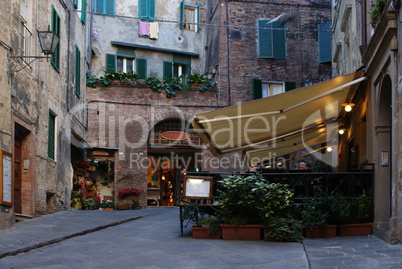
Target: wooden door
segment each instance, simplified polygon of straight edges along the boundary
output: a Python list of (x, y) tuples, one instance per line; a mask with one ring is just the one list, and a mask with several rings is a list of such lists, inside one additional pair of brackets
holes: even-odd
[(21, 159), (22, 148), (21, 143), (17, 141), (15, 141), (14, 152), (14, 209), (15, 213), (22, 213), (22, 201), (21, 197), (22, 191), (21, 177), (22, 165), (22, 157)]

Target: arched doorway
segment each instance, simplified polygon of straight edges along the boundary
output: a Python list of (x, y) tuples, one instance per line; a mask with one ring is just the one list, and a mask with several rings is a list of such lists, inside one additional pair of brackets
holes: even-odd
[(148, 206), (174, 206), (180, 190), (180, 184), (178, 180), (182, 170), (193, 171), (201, 166), (201, 140), (195, 133), (189, 123), (181, 119), (168, 119), (157, 123), (150, 132), (148, 140), (148, 169), (147, 167)]
[[(392, 150), (391, 142), (392, 102), (391, 104), (392, 96), (392, 82), (390, 77), (386, 75), (383, 80), (380, 89), (377, 106), (378, 106), (376, 124), (375, 129), (376, 133), (377, 157), (377, 162), (375, 184), (375, 204), (375, 213), (377, 225), (376, 224), (378, 233), (389, 231), (390, 218), (392, 214), (391, 209), (391, 171), (392, 157), (391, 148)], [(383, 237), (389, 237), (385, 233)]]

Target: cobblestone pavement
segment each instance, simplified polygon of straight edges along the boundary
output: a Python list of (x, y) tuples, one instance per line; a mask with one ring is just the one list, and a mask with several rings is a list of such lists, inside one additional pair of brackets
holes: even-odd
[(184, 236), (180, 236), (179, 213), (177, 208), (149, 208), (135, 211), (67, 211), (41, 217), (16, 224), (11, 230), (0, 231), (0, 268), (99, 268), (143, 268), (147, 269), (166, 268), (263, 268), (281, 269), (302, 268), (402, 268), (402, 245), (393, 246), (373, 236), (367, 237), (337, 237), (330, 239), (307, 239), (302, 243), (284, 243), (260, 241), (196, 240), (191, 238), (191, 231), (186, 228)]

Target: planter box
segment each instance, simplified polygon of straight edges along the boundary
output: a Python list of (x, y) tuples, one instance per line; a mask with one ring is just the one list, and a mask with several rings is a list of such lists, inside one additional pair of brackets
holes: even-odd
[(308, 226), (304, 227), (306, 236), (308, 238), (320, 238), (335, 237), (336, 235), (336, 231), (337, 225), (324, 225), (320, 226)]
[(343, 236), (359, 236), (370, 235), (372, 232), (372, 223), (360, 223), (356, 224), (349, 224), (339, 225), (340, 231), (340, 235)]
[(262, 226), (260, 225), (239, 225), (221, 224), (222, 234), (222, 238), (225, 240), (260, 240), (261, 234), (261, 230)]
[(193, 238), (198, 239), (220, 239), (221, 237), (221, 233), (219, 232), (214, 232), (216, 233), (210, 232), (210, 228), (206, 228), (193, 226), (192, 228), (191, 226), (192, 232), (192, 234)]

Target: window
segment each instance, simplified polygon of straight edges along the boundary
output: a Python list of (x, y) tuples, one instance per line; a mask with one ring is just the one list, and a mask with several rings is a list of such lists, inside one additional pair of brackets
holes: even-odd
[(94, 7), (95, 13), (98, 13), (108, 15), (114, 15), (115, 13), (115, 0), (95, 0), (94, 3)]
[(19, 42), (19, 46), (18, 51), (19, 49), (18, 55), (21, 56), (25, 56), (30, 54), (30, 41), (32, 34), (28, 29), (26, 26), (26, 21), (21, 17), (20, 25)]
[(106, 54), (106, 72), (110, 72), (121, 71), (125, 73), (130, 72), (134, 72), (138, 74), (140, 79), (145, 79), (147, 75), (147, 60), (143, 59), (135, 58), (135, 54), (129, 55), (125, 54), (127, 55), (121, 54), (129, 50), (119, 49), (117, 55), (111, 54)]
[(288, 91), (292, 90), (296, 88), (296, 83), (294, 82), (275, 82), (265, 81), (258, 79), (253, 79), (252, 84), (253, 95), (253, 99), (258, 99), (268, 97)]
[[(60, 38), (60, 18), (54, 7), (52, 6), (51, 26), (51, 30), (57, 34)], [(53, 58), (51, 59), (51, 63), (57, 71), (59, 71), (60, 53), (60, 41), (57, 46), (53, 55)]]
[(80, 68), (81, 62), (81, 56), (79, 48), (75, 44), (75, 67), (74, 80), (75, 82), (74, 87), (75, 93), (79, 98), (81, 93), (80, 91), (81, 77), (80, 71), (82, 69)]
[(49, 111), (48, 130), (48, 158), (55, 160), (55, 152), (56, 142), (55, 144), (56, 138), (56, 131), (55, 133), (56, 127), (56, 118), (55, 114), (50, 111)]
[(331, 39), (330, 34), (331, 23), (326, 23), (322, 24), (318, 24), (318, 41), (319, 59), (319, 63), (322, 63), (331, 62), (332, 60), (331, 52), (332, 48), (332, 43)]
[(182, 1), (181, 6), (181, 16), (180, 20), (181, 22), (180, 27), (186, 29), (196, 31), (200, 30), (198, 25), (200, 22), (200, 5), (196, 6), (186, 5), (184, 1)]
[(182, 76), (183, 81), (186, 81), (186, 77), (190, 74), (191, 70), (191, 58), (190, 56), (175, 54), (173, 56), (173, 61), (171, 62), (165, 61), (163, 64), (163, 79), (167, 79), (171, 77), (178, 77)]
[(140, 18), (145, 19), (155, 19), (156, 8), (155, 1), (156, 0), (138, 0), (138, 9), (139, 7), (138, 13)]
[(258, 20), (258, 52), (259, 58), (285, 59), (286, 59), (286, 31), (284, 27), (285, 26), (281, 26), (281, 22), (277, 21), (269, 24), (269, 20)]

